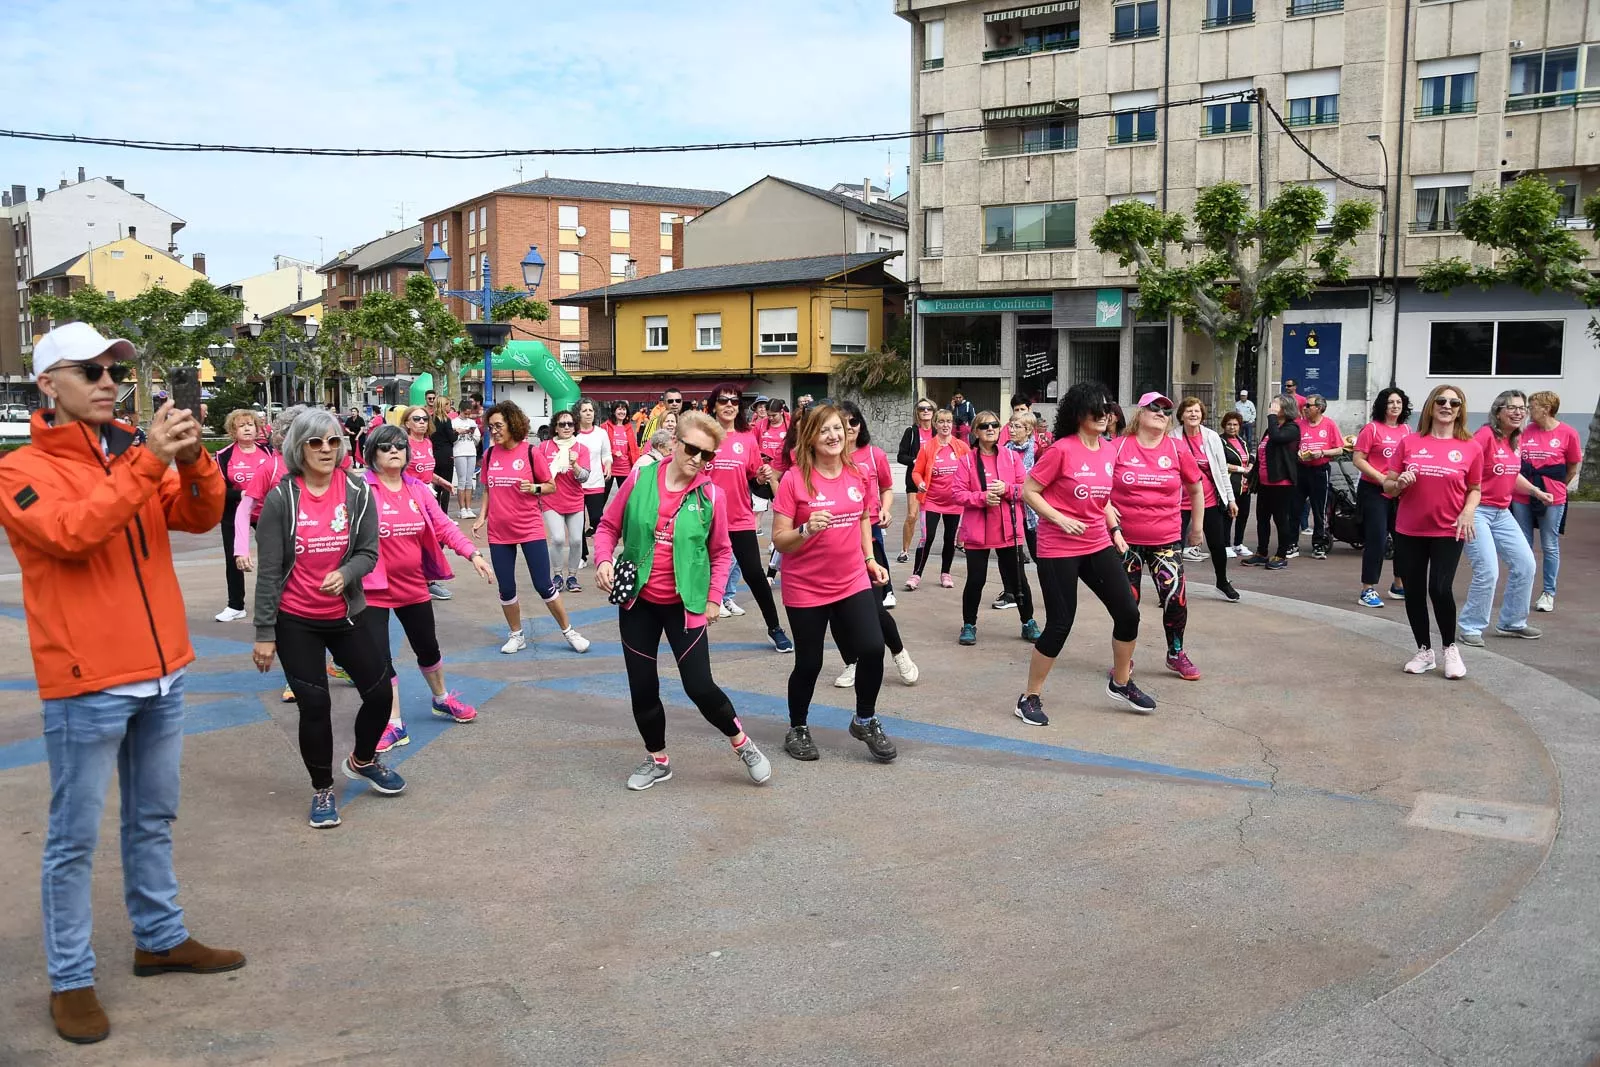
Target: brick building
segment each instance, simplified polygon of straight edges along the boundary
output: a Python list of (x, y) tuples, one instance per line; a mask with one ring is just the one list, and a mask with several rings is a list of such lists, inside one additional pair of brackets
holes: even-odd
[[(386, 291), (398, 296), (403, 294), (407, 277), (422, 271), (424, 251), (421, 242), (422, 226), (413, 226), (341, 252), (332, 260), (316, 269), (323, 280), (322, 303), (326, 310), (354, 310), (369, 292)], [(403, 360), (397, 361), (392, 349), (382, 348), (373, 370), (383, 385), (384, 379), (408, 372)]]

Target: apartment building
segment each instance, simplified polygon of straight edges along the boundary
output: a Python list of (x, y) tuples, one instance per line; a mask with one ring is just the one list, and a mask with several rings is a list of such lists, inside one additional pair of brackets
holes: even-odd
[[(1350, 420), (1391, 377), (1415, 397), (1444, 379), (1464, 383), (1476, 414), (1504, 387), (1555, 389), (1573, 413), (1591, 409), (1600, 386), (1600, 356), (1585, 329), (1590, 314), (1574, 301), (1509, 290), (1441, 297), (1417, 292), (1412, 280), (1422, 265), (1445, 256), (1485, 257), (1454, 231), (1454, 213), (1469, 193), (1536, 172), (1561, 189), (1571, 214), (1600, 181), (1600, 4), (1578, 0), (1073, 0), (1023, 5), (999, 0), (896, 0), (895, 11), (911, 25), (912, 121), (925, 136), (912, 157), (910, 204), (915, 367), (931, 395), (943, 399), (957, 388), (989, 405), (1018, 390), (1046, 408), (1076, 381), (1098, 378), (1127, 402), (1149, 387), (1223, 400), (1287, 376), (1330, 397), (1335, 414)], [(1350, 180), (1387, 189), (1388, 215), (1351, 250), (1355, 276), (1348, 287), (1321, 291), (1271, 325), (1264, 338), (1268, 365), (1241, 360), (1240, 381), (1218, 384), (1207, 340), (1137, 318), (1135, 278), (1088, 242), (1089, 228), (1111, 203), (1134, 198), (1187, 214), (1200, 190), (1223, 180), (1239, 181), (1258, 203), (1289, 183), (1314, 183), (1334, 200), (1381, 195), (1335, 180), (1311, 158), (1313, 154)], [(1306, 148), (1297, 146), (1270, 115), (1233, 93), (1260, 91)]]
[[(768, 175), (709, 210), (684, 229), (681, 253), (675, 261), (688, 268), (833, 254), (904, 251), (907, 247), (908, 229), (905, 205), (895, 203), (869, 182), (854, 187), (839, 185), (827, 190)], [(886, 270), (898, 279), (905, 276), (905, 255), (898, 255), (887, 262)]]
[[(333, 259), (315, 270), (321, 278), (321, 304), (328, 310), (354, 310), (370, 292), (383, 291), (399, 296), (403, 294), (407, 277), (422, 272), (425, 252), (422, 243), (422, 227), (418, 225), (390, 233), (349, 250), (342, 251)], [(378, 387), (392, 386), (395, 376), (410, 373), (403, 359), (398, 359), (391, 348), (380, 348), (373, 368)]]
[[(673, 269), (673, 223), (681, 224), (729, 198), (727, 192), (555, 178), (547, 176), (498, 189), (422, 217), (426, 251), (436, 244), (450, 256), (450, 290), (479, 289), (482, 269), (488, 265), (493, 286), (523, 285), (520, 264), (531, 246), (537, 246), (547, 265), (537, 297), (552, 304), (552, 318), (545, 323), (515, 322), (517, 338), (537, 338), (559, 352), (562, 363), (575, 378), (589, 372), (610, 373), (616, 362), (605, 333), (591, 340), (588, 309), (576, 305), (554, 306), (561, 297), (614, 282), (649, 277)], [(461, 301), (451, 301), (452, 309), (462, 321), (473, 321), (478, 309)]]

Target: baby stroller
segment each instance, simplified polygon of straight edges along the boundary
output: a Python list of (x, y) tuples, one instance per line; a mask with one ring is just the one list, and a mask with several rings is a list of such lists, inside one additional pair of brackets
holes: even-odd
[(1363, 525), (1357, 498), (1358, 474), (1347, 451), (1331, 462), (1329, 466), (1329, 535), (1332, 540), (1345, 542), (1358, 550), (1363, 544)]

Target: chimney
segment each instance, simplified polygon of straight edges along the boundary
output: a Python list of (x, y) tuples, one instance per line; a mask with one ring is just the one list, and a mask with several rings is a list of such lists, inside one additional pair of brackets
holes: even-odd
[(123, 179), (107, 177), (111, 184), (120, 190), (124, 189), (125, 183)]
[(18, 205), (26, 202), (26, 185), (13, 184), (11, 187), (11, 198), (14, 205)]
[(202, 275), (206, 275), (206, 257), (204, 253), (196, 252), (191, 255), (193, 269)]
[(868, 205), (873, 204), (873, 186), (870, 178), (866, 178), (863, 184), (863, 202)]
[(46, 191), (45, 187), (37, 187), (37, 194), (36, 199), (42, 201), (46, 195)]
[(59, 180), (58, 189), (65, 189), (69, 184), (68, 179), (63, 178)]
[(86, 180), (86, 172), (84, 166), (79, 166), (77, 172), (77, 180), (80, 184)]
[(683, 269), (685, 252), (684, 243), (685, 221), (681, 215), (675, 217), (671, 223), (672, 236), (672, 248), (671, 261), (673, 270)]
[(9, 190), (0, 190), (0, 207), (8, 208), (12, 206), (11, 194)]
[(136, 226), (129, 225), (127, 229), (127, 236), (131, 239), (136, 239), (137, 235), (137, 230)]

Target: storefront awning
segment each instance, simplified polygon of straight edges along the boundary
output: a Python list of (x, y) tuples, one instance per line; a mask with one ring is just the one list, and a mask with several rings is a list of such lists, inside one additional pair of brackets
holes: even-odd
[(1080, 0), (1058, 0), (1058, 2), (1039, 4), (1021, 8), (990, 12), (985, 15), (985, 22), (989, 23), (1022, 19), (1064, 12), (1078, 11)]
[(983, 119), (985, 123), (993, 123), (1005, 121), (1059, 115), (1076, 114), (1079, 109), (1079, 100), (1073, 99), (1045, 103), (983, 110)]

